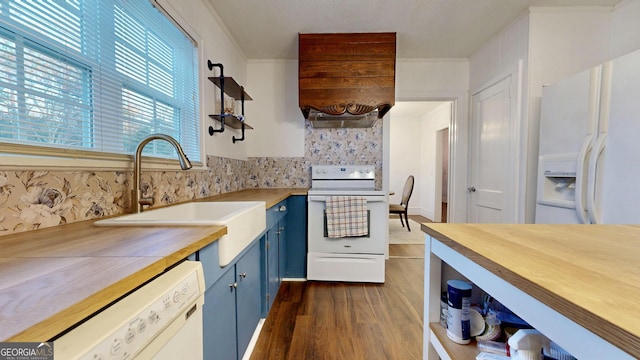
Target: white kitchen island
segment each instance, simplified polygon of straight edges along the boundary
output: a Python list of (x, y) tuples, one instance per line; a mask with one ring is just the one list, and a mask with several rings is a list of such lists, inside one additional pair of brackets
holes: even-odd
[(520, 316), (526, 321), (579, 359), (631, 359), (640, 357), (640, 226), (608, 225), (422, 224), (422, 231), (426, 233), (425, 254), (424, 359), (474, 359), (477, 353), (474, 342), (470, 345), (458, 345), (449, 340), (439, 322), (443, 261)]

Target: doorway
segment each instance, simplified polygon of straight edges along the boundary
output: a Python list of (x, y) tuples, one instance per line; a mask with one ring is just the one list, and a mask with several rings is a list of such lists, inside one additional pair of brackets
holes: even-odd
[(452, 111), (453, 101), (403, 101), (396, 103), (390, 112), (389, 131), (389, 191), (395, 194), (389, 197), (389, 203), (400, 203), (403, 184), (409, 175), (413, 175), (415, 179), (415, 185), (409, 204), (409, 214), (422, 216), (430, 221), (437, 222), (446, 221), (448, 217), (449, 169), (449, 127), (452, 120)]
[(435, 213), (434, 222), (447, 223), (448, 195), (448, 180), (449, 158), (449, 127), (445, 128), (437, 131), (436, 136), (436, 152), (435, 157), (436, 161), (435, 170), (435, 198), (434, 207)]

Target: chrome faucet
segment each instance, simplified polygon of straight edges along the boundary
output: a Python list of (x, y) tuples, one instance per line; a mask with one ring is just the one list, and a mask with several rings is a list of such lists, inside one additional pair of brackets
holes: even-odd
[(134, 189), (132, 192), (132, 210), (138, 213), (143, 212), (143, 205), (153, 205), (154, 201), (153, 197), (142, 198), (141, 181), (140, 177), (141, 171), (141, 155), (144, 147), (153, 140), (160, 139), (169, 142), (175, 149), (178, 155), (178, 159), (181, 167), (184, 171), (190, 169), (192, 165), (178, 142), (172, 136), (161, 134), (152, 134), (141, 141), (138, 146), (134, 158), (134, 173), (133, 177)]

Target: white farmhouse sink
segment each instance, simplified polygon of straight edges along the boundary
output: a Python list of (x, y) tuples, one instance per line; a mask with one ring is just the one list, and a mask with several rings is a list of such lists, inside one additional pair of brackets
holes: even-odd
[(227, 234), (218, 240), (219, 248), (219, 260), (220, 266), (226, 266), (259, 235), (266, 229), (266, 206), (264, 201), (241, 201), (239, 202), (194, 202), (175, 205), (162, 208), (149, 210), (139, 213), (120, 216), (94, 222), (96, 226), (227, 226)]

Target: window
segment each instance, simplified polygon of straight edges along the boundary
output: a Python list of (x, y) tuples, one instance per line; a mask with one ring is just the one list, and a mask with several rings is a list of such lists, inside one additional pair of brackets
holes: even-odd
[[(52, 1), (0, 0), (0, 142), (107, 153), (132, 154), (140, 140), (153, 133), (169, 134), (178, 140), (191, 160), (201, 161), (198, 110), (198, 77), (197, 50), (191, 41), (147, 0), (66, 0)], [(170, 158), (177, 157), (171, 145), (155, 141), (145, 147), (145, 155)]]

